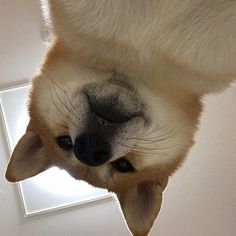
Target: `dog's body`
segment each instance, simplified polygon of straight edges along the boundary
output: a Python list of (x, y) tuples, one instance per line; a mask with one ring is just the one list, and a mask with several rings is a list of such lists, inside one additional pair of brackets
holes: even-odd
[[(54, 165), (64, 168), (75, 178), (82, 179), (98, 187), (103, 187), (116, 192), (128, 224), (134, 235), (147, 235), (160, 209), (162, 192), (166, 185), (168, 178), (182, 162), (193, 143), (193, 138), (201, 111), (201, 96), (206, 93), (221, 91), (231, 83), (236, 73), (236, 48), (234, 44), (236, 37), (234, 26), (236, 19), (236, 2), (228, 0), (223, 1), (199, 0), (110, 0), (87, 1), (79, 0), (49, 0), (50, 19), (55, 35), (55, 40), (39, 73), (34, 80), (30, 106), (31, 121), (28, 130), (15, 149), (6, 177), (12, 181), (18, 181), (34, 175)], [(30, 154), (32, 158), (24, 158)]]
[(60, 0), (55, 2), (51, 1), (52, 20), (55, 30), (64, 43), (77, 53), (87, 65), (107, 70), (116, 69), (133, 78), (143, 79), (153, 87), (158, 80), (158, 88), (161, 82), (165, 84), (174, 83), (174, 87), (182, 87), (197, 93), (222, 90), (234, 76), (236, 72), (235, 64), (236, 56), (235, 42), (236, 36), (234, 29), (236, 3), (229, 0), (224, 1), (218, 0), (213, 1), (195, 0), (137, 1), (108, 1), (104, 0), (92, 2), (82, 1), (68, 1)]

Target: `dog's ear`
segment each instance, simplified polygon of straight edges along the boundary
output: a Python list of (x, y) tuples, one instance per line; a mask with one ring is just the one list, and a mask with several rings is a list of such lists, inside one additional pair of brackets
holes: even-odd
[(165, 178), (161, 184), (158, 182), (149, 182), (141, 183), (135, 186), (117, 194), (120, 204), (128, 226), (130, 230), (134, 236), (147, 236), (160, 210), (161, 205), (162, 201), (162, 193), (166, 186), (169, 178)]
[(7, 168), (6, 175), (6, 179), (11, 182), (15, 182), (23, 180), (32, 177), (49, 168), (50, 164), (49, 160), (47, 156), (45, 148), (39, 136), (31, 129), (30, 123), (26, 132), (19, 141), (16, 146), (14, 150)]

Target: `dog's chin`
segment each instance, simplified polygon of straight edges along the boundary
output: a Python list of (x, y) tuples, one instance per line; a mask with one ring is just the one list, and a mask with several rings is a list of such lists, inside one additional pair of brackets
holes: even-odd
[(94, 167), (83, 164), (78, 161), (77, 164), (72, 164), (71, 162), (63, 161), (58, 163), (58, 167), (66, 170), (74, 179), (78, 180), (82, 180), (96, 187), (107, 189), (107, 190), (117, 192), (118, 190), (121, 191), (129, 186), (129, 182), (125, 183), (126, 178), (133, 183), (138, 181), (137, 175), (137, 171), (135, 171), (131, 165), (127, 171), (127, 164), (126, 167), (126, 173), (120, 169), (118, 161), (124, 159), (124, 157), (120, 157), (120, 158), (113, 161), (108, 162), (102, 165)]
[(82, 164), (82, 165), (75, 167), (70, 166), (65, 168), (65, 166), (61, 167), (64, 169), (75, 179), (78, 180), (82, 180), (86, 182), (95, 187), (102, 188), (110, 190), (110, 189), (114, 189), (115, 185), (110, 179), (107, 175), (108, 175), (109, 169), (106, 165), (108, 164), (98, 167), (92, 167), (86, 166)]

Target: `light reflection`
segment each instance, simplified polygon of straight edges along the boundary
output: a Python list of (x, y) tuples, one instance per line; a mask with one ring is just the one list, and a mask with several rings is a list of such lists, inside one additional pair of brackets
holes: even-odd
[(16, 133), (14, 138), (13, 136), (13, 141), (14, 143), (11, 148), (13, 149), (16, 144), (21, 137), (25, 134), (26, 130), (29, 120), (29, 116), (28, 116), (26, 107), (22, 107), (21, 111), (18, 112), (20, 113), (17, 120)]
[(62, 170), (57, 167), (53, 167), (38, 176), (36, 176), (32, 179), (34, 183), (38, 185), (39, 187), (44, 189), (46, 191), (62, 196), (81, 196), (85, 195), (94, 191), (95, 192), (91, 186), (85, 182), (76, 180), (69, 175), (65, 170)]

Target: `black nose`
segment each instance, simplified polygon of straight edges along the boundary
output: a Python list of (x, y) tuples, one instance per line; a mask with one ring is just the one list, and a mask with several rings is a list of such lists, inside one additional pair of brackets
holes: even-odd
[(77, 137), (76, 136), (74, 147), (74, 153), (78, 160), (85, 164), (89, 165), (90, 166), (98, 166), (103, 164), (108, 161), (111, 157), (110, 153), (109, 146), (100, 136), (101, 135), (94, 133), (96, 134), (83, 134)]

